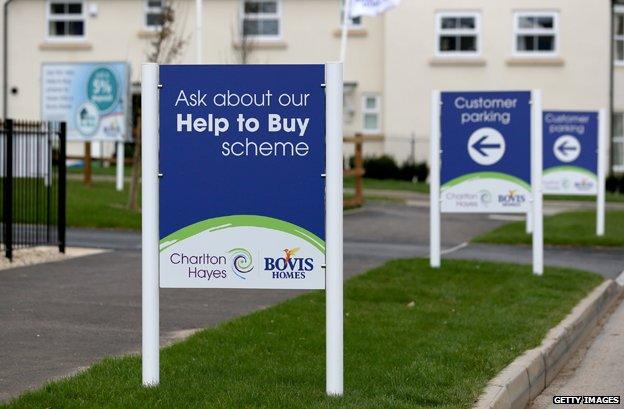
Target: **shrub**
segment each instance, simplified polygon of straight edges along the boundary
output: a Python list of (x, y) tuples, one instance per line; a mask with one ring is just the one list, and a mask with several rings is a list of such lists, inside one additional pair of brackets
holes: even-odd
[(623, 175), (619, 177), (618, 184), (618, 192), (622, 194), (624, 194), (624, 175)]
[(606, 179), (606, 190), (613, 193), (617, 191), (619, 182), (618, 177), (614, 175), (609, 175)]
[(399, 172), (399, 179), (409, 181), (414, 181), (417, 177), (418, 169), (418, 165), (410, 162), (408, 162), (410, 161), (406, 162), (400, 167)]
[(418, 182), (425, 182), (427, 179), (429, 175), (429, 170), (428, 166), (426, 162), (422, 162), (416, 165), (416, 178)]
[[(363, 160), (363, 164), (367, 178), (380, 179), (391, 179), (411, 181), (425, 182), (429, 174), (429, 169), (426, 162), (414, 163), (408, 160), (403, 165), (398, 166), (394, 158), (387, 155), (376, 157), (368, 157)], [(353, 167), (353, 157), (349, 161)]]
[(363, 159), (363, 165), (366, 172), (366, 177), (377, 179), (398, 179), (400, 176), (400, 170), (393, 158), (387, 155), (385, 155), (378, 157), (371, 157)]

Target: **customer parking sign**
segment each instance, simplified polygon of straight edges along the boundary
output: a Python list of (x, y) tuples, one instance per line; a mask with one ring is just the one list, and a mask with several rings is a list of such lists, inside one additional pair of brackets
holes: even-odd
[(543, 177), (543, 190), (545, 194), (596, 195), (598, 191), (598, 141), (599, 137), (598, 112), (545, 111), (543, 115), (543, 161), (544, 166)]
[(323, 176), (325, 172), (325, 120), (324, 65), (184, 65), (160, 67), (160, 205), (160, 287), (265, 288), (325, 288), (325, 186)]
[(442, 92), (441, 97), (441, 116), (440, 120), (441, 144), (441, 212), (451, 212), (526, 213), (529, 208), (531, 189), (531, 92)]

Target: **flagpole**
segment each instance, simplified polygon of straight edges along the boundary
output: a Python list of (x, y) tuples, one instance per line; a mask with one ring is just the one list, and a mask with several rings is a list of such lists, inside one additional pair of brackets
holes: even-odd
[(203, 18), (203, 4), (203, 0), (196, 0), (196, 64), (202, 64), (202, 51), (203, 43), (202, 45), (203, 35), (203, 26), (202, 22)]
[(345, 71), (346, 63), (345, 65), (346, 52), (347, 44), (349, 19), (351, 11), (351, 0), (344, 0), (344, 5), (342, 26), (341, 37), (340, 61), (343, 65), (343, 74)]

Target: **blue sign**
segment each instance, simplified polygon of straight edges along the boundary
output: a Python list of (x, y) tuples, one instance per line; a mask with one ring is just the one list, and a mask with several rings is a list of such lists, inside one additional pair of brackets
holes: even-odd
[(549, 194), (597, 195), (598, 148), (598, 112), (546, 111), (543, 115), (543, 192)]
[(324, 288), (325, 278), (325, 184), (322, 176), (325, 172), (325, 122), (324, 65), (165, 65), (160, 68), (160, 188), (160, 282), (163, 287), (265, 288)]
[(531, 92), (442, 92), (441, 97), (440, 141), (441, 151), (441, 212), (526, 212), (529, 206), (531, 166)]

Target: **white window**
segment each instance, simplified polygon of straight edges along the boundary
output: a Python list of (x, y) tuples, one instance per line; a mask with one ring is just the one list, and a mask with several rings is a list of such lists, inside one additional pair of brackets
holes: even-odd
[(543, 55), (548, 56), (555, 55), (558, 51), (558, 17), (557, 13), (551, 12), (519, 12), (514, 14), (514, 53), (520, 55), (525, 55), (536, 56)]
[(362, 116), (363, 120), (363, 133), (379, 133), (381, 130), (380, 122), (381, 118), (380, 97), (378, 94), (364, 94), (363, 97)]
[(613, 160), (612, 167), (613, 171), (618, 172), (624, 172), (624, 112), (615, 112), (613, 118), (613, 135), (612, 146), (613, 152), (612, 156)]
[[(347, 20), (348, 27), (353, 28), (358, 28), (362, 27), (362, 18), (363, 17), (360, 16), (356, 17), (348, 17)], [(344, 17), (344, 12), (345, 0), (341, 0), (341, 5), (340, 22), (340, 26), (342, 26)]]
[(281, 34), (280, 0), (243, 0), (242, 27), (242, 33), (246, 38), (271, 39), (279, 39)]
[(54, 40), (79, 40), (84, 38), (85, 34), (85, 5), (83, 0), (67, 0), (63, 1), (55, 0), (48, 0), (46, 4), (46, 8), (47, 38)]
[(436, 16), (436, 35), (437, 41), (436, 54), (440, 56), (474, 56), (479, 54), (480, 50), (480, 17), (478, 13), (438, 13)]
[(618, 6), (615, 8), (614, 21), (614, 57), (616, 65), (624, 65), (624, 6)]
[(162, 25), (164, 0), (145, 0), (145, 27), (152, 29), (159, 29)]

